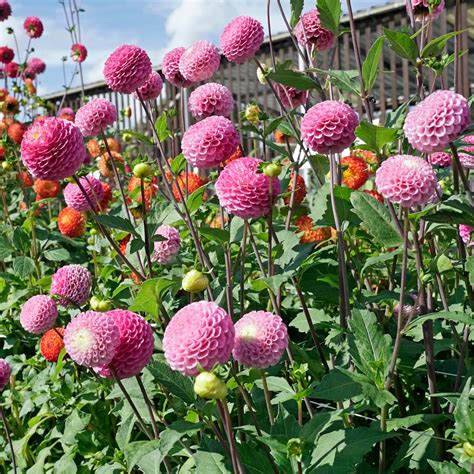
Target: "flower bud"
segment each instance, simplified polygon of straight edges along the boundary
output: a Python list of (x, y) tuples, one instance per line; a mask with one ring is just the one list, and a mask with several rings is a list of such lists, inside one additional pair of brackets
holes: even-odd
[(98, 306), (98, 311), (103, 312), (109, 311), (111, 309), (111, 305), (110, 301), (106, 300), (100, 300)]
[(471, 443), (467, 441), (463, 443), (463, 449), (465, 454), (470, 457), (474, 457), (474, 445)]
[(2, 164), (2, 169), (7, 172), (12, 171), (13, 167), (12, 164), (6, 161), (3, 161)]
[(227, 388), (224, 382), (219, 379), (214, 373), (210, 372), (202, 372), (196, 377), (194, 385), (194, 392), (199, 396), (206, 399), (221, 400), (225, 398), (227, 394)]
[(260, 122), (259, 116), (261, 112), (260, 108), (255, 104), (250, 104), (246, 107), (245, 112), (245, 118), (251, 123), (255, 125), (256, 125)]
[(90, 305), (92, 310), (97, 311), (99, 307), (100, 301), (96, 296), (92, 296), (92, 297), (90, 300)]
[(126, 132), (122, 134), (122, 140), (127, 143), (130, 143), (133, 139), (133, 135), (130, 133)]
[[(262, 64), (262, 69), (259, 67), (257, 67), (257, 78), (259, 82), (263, 85), (266, 85), (267, 83), (268, 82), (266, 77), (267, 75), (271, 70), (271, 69), (268, 65), (264, 64)], [(263, 68), (263, 72), (262, 70)]]
[(145, 163), (140, 163), (136, 165), (135, 165), (133, 169), (133, 173), (135, 177), (140, 178), (145, 178), (151, 175), (152, 174), (152, 170), (151, 166)]
[(130, 106), (127, 106), (123, 111), (124, 118), (125, 117), (130, 118), (132, 115), (132, 110)]
[(190, 293), (198, 293), (203, 291), (207, 288), (209, 284), (209, 280), (207, 276), (198, 270), (193, 269), (187, 273), (183, 278), (182, 283), (182, 289)]
[(269, 177), (278, 177), (280, 174), (282, 170), (282, 166), (280, 164), (276, 163), (271, 163), (267, 165), (266, 165), (263, 171), (264, 174)]

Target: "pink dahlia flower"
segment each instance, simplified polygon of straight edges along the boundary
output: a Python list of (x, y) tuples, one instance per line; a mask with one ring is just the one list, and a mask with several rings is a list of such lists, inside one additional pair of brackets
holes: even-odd
[(193, 83), (184, 78), (179, 69), (179, 63), (183, 53), (187, 50), (183, 47), (179, 47), (170, 51), (164, 56), (162, 64), (162, 71), (164, 75), (166, 80), (173, 85), (177, 87), (188, 87)]
[(226, 160), (233, 154), (240, 143), (240, 139), (238, 133), (233, 124), (229, 119), (221, 116), (211, 116), (189, 127), (185, 133), (182, 140), (182, 149), (185, 157), (191, 165), (200, 168), (208, 168), (217, 165)]
[(71, 56), (72, 60), (78, 63), (80, 63), (84, 62), (87, 57), (88, 53), (87, 49), (84, 45), (79, 43), (76, 43), (71, 46)]
[(203, 40), (196, 42), (190, 47), (183, 52), (179, 61), (179, 70), (184, 78), (192, 82), (202, 81), (210, 79), (219, 68), (220, 62), (220, 56), (218, 48), (208, 41)]
[(474, 135), (466, 135), (468, 136), (465, 136), (461, 139), (466, 143), (468, 143), (474, 145)]
[(161, 225), (156, 230), (155, 234), (166, 238), (166, 240), (156, 241), (154, 243), (154, 253), (151, 259), (161, 264), (166, 264), (174, 259), (180, 250), (181, 238), (178, 230), (170, 226), (165, 225)]
[(66, 327), (64, 333), (64, 344), (67, 352), (73, 361), (80, 365), (88, 367), (95, 367), (109, 364), (113, 359), (116, 354), (120, 341), (120, 332), (113, 318), (109, 314), (92, 311), (86, 311), (77, 315)]
[(150, 59), (145, 51), (138, 47), (131, 45), (122, 45), (112, 52), (106, 61), (103, 72), (107, 84), (113, 91), (129, 94), (135, 91), (146, 82), (152, 71), (152, 67)]
[(91, 274), (86, 268), (76, 264), (71, 264), (60, 268), (53, 274), (50, 291), (51, 295), (59, 296), (58, 303), (64, 306), (81, 306), (89, 299), (92, 282), (92, 278)]
[(197, 121), (215, 115), (227, 117), (231, 115), (234, 102), (232, 94), (228, 88), (223, 85), (216, 83), (207, 83), (195, 89), (191, 94), (188, 101), (189, 109), (192, 115)]
[(277, 93), (284, 107), (292, 109), (303, 105), (306, 103), (308, 96), (308, 92), (291, 87), (286, 86), (278, 84), (276, 88)]
[(234, 341), (234, 327), (230, 316), (221, 308), (213, 302), (199, 301), (188, 305), (177, 312), (166, 328), (163, 337), (163, 348), (166, 359), (171, 368), (180, 372), (185, 375), (194, 376), (198, 374), (198, 364), (205, 370), (211, 370), (215, 364), (223, 364), (229, 361)]
[[(458, 153), (459, 160), (462, 166), (467, 169), (474, 169), (474, 155), (473, 155), (466, 153)], [(469, 147), (470, 151), (474, 153), (474, 147)]]
[(7, 77), (12, 78), (16, 78), (20, 76), (19, 64), (13, 61), (4, 66), (4, 72)]
[(34, 58), (29, 59), (27, 65), (27, 69), (33, 73), (35, 75), (44, 73), (46, 69), (46, 64), (42, 59), (34, 57)]
[(9, 18), (12, 12), (11, 6), (10, 5), (8, 1), (4, 0), (0, 0), (0, 21), (4, 21)]
[(13, 50), (7, 46), (4, 46), (0, 47), (0, 62), (4, 64), (8, 64), (12, 62), (14, 58), (15, 54)]
[(288, 337), (287, 328), (281, 317), (266, 311), (253, 311), (244, 315), (235, 325), (235, 336), (233, 354), (234, 359), (241, 363), (245, 366), (251, 368), (259, 368), (263, 369), (275, 365), (280, 359), (288, 344)]
[(406, 0), (407, 8), (408, 13), (408, 2), (411, 1), (412, 8), (414, 16), (416, 21), (421, 22), (424, 18), (433, 20), (437, 18), (445, 8), (445, 0), (439, 0), (437, 5), (429, 5), (435, 3), (428, 0)]
[(111, 378), (113, 377), (110, 367), (115, 371), (116, 375), (120, 380), (138, 375), (149, 362), (152, 356), (154, 348), (154, 341), (153, 332), (151, 326), (142, 316), (127, 310), (119, 310), (108, 311), (105, 315), (112, 318), (119, 331), (120, 340), (114, 357), (108, 365), (104, 365), (95, 369), (101, 376)]
[(25, 132), (21, 145), (21, 157), (25, 165), (32, 175), (38, 178), (48, 180), (60, 180), (69, 177), (79, 170), (86, 157), (86, 152), (81, 133), (78, 127), (71, 122), (56, 118), (44, 118), (35, 121)]
[(465, 244), (469, 244), (469, 246), (474, 246), (474, 239), (472, 238), (472, 234), (474, 231), (474, 227), (462, 224), (460, 225), (459, 226), (459, 234), (461, 238)]
[(34, 16), (30, 16), (25, 19), (23, 26), (26, 33), (28, 37), (35, 39), (39, 38), (42, 34), (44, 29), (41, 21), (38, 17)]
[[(0, 359), (0, 391), (2, 391), (5, 387), (8, 384), (11, 373), (11, 367), (9, 363), (4, 359)], [(0, 2), (0, 9), (2, 4)]]
[(377, 170), (375, 181), (377, 189), (383, 196), (391, 202), (397, 203), (406, 208), (410, 208), (416, 206), (423, 206), (429, 202), (436, 192), (437, 186), (437, 182), (436, 175), (431, 165), (426, 161), (419, 157), (408, 155), (395, 155), (383, 162)]
[(452, 158), (450, 153), (441, 152), (437, 152), (429, 155), (428, 161), (434, 166), (444, 167), (448, 167), (451, 166)]
[(155, 100), (161, 93), (163, 86), (163, 82), (161, 77), (159, 73), (153, 70), (152, 72), (146, 81), (143, 85), (139, 87), (137, 91), (133, 93), (133, 97), (138, 100), (138, 92), (143, 100)]
[(223, 55), (231, 62), (239, 64), (251, 59), (262, 45), (264, 37), (263, 25), (257, 20), (248, 16), (240, 16), (233, 19), (224, 29), (220, 39)]
[(404, 126), (405, 135), (413, 148), (423, 153), (429, 153), (437, 151), (443, 151), (448, 145), (452, 141), (457, 139), (462, 132), (468, 125), (470, 121), (470, 114), (468, 102), (464, 96), (448, 90), (441, 90), (433, 93), (417, 105), (407, 115)]
[(66, 107), (64, 107), (59, 110), (59, 118), (73, 122), (74, 122), (75, 118), (75, 114), (72, 108)]
[[(273, 200), (280, 192), (280, 183), (277, 177), (271, 178), (262, 173), (258, 173), (257, 171), (262, 160), (250, 157), (243, 157), (230, 162), (222, 171), (216, 182), (215, 187), (217, 196), (222, 207), (228, 212), (244, 219), (257, 218), (268, 214)], [(272, 178), (272, 201), (270, 198), (270, 181)]]
[(108, 100), (100, 98), (97, 98), (84, 105), (76, 112), (75, 123), (79, 128), (83, 136), (87, 137), (99, 135), (107, 126), (111, 126), (117, 119), (117, 111), (115, 106)]
[(101, 182), (92, 175), (80, 178), (79, 180), (87, 195), (88, 199), (84, 195), (82, 191), (78, 185), (74, 183), (67, 184), (63, 191), (64, 196), (67, 206), (81, 212), (90, 210), (89, 200), (93, 203), (95, 209), (97, 209), (104, 196), (104, 191)]
[(333, 46), (335, 38), (333, 33), (329, 30), (322, 26), (318, 11), (315, 9), (308, 12), (301, 17), (294, 30), (295, 35), (299, 44), (304, 47), (308, 46), (313, 47), (318, 51), (325, 51)]
[(301, 124), (301, 133), (303, 140), (308, 147), (317, 152), (325, 154), (330, 153), (339, 153), (352, 144), (355, 139), (355, 130), (359, 123), (358, 116), (355, 111), (343, 102), (333, 100), (329, 100), (317, 104), (310, 108), (303, 117)]
[(54, 300), (48, 296), (44, 295), (37, 295), (30, 298), (23, 306), (20, 315), (20, 323), (25, 330), (33, 334), (41, 334), (54, 327), (58, 316), (56, 304)]

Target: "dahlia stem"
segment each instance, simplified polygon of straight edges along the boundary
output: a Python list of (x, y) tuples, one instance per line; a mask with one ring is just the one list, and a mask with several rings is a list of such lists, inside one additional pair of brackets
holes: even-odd
[(159, 431), (154, 415), (152, 405), (150, 398), (149, 398), (141, 377), (139, 373), (136, 377), (135, 377), (137, 381), (147, 407), (148, 412), (152, 426), (155, 439), (159, 439)]
[(273, 410), (271, 404), (271, 396), (270, 392), (268, 388), (265, 370), (261, 369), (261, 375), (262, 383), (267, 411), (269, 419), (271, 425), (274, 425), (274, 417)]
[(470, 188), (469, 182), (465, 174), (459, 159), (459, 157), (456, 146), (452, 143), (450, 143), (450, 148), (452, 152), (453, 160), (454, 164), (453, 171), (456, 169), (458, 174), (461, 179), (467, 197), (470, 204), (474, 207), (474, 202), (472, 194)]
[(0, 417), (4, 425), (4, 428), (7, 440), (10, 448), (12, 461), (13, 469), (14, 474), (17, 474), (16, 456), (15, 456), (12, 439), (11, 436), (6, 417), (3, 410), (1, 408), (0, 411)]
[(247, 233), (248, 225), (246, 220), (244, 221), (243, 234), (241, 244), (240, 267), (240, 283), (239, 294), (240, 312), (240, 316), (244, 315), (245, 307), (245, 267), (246, 253), (247, 237)]
[[(273, 179), (271, 176), (269, 179), (269, 210), (267, 218), (268, 234), (268, 245), (267, 249), (268, 269), (268, 275), (270, 278), (273, 274), (272, 253), (272, 234), (273, 200)], [(276, 311), (276, 307), (273, 307), (274, 311)]]
[(147, 261), (149, 269), (150, 278), (153, 278), (153, 273), (152, 262), (150, 252), (150, 240), (148, 228), (147, 223), (147, 213), (145, 195), (145, 190), (144, 179), (143, 176), (140, 180), (141, 195), (142, 203), (142, 216), (144, 229), (145, 251)]
[(298, 166), (295, 166), (293, 170), (293, 174), (292, 178), (290, 173), (290, 178), (292, 187), (290, 197), (288, 209), (288, 212), (285, 224), (285, 230), (289, 230), (291, 224), (291, 220), (294, 207), (295, 197), (297, 184), (298, 172)]

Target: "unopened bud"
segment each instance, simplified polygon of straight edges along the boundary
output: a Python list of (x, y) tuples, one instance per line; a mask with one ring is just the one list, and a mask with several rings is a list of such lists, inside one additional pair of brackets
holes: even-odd
[(209, 285), (209, 280), (207, 276), (198, 270), (193, 269), (187, 273), (183, 278), (182, 283), (182, 289), (190, 293), (198, 293), (204, 291)]
[(206, 399), (217, 400), (221, 400), (225, 398), (227, 394), (227, 388), (224, 382), (217, 377), (214, 373), (210, 372), (202, 372), (196, 377), (194, 385), (194, 392), (199, 396)]

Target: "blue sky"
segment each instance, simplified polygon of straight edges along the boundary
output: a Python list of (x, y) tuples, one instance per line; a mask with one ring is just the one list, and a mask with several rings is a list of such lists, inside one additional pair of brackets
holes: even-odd
[[(85, 83), (101, 80), (103, 64), (109, 53), (121, 44), (127, 43), (144, 47), (155, 65), (160, 63), (164, 53), (175, 46), (187, 46), (199, 39), (207, 39), (218, 44), (220, 33), (227, 22), (236, 16), (244, 14), (252, 16), (265, 23), (266, 0), (76, 0), (79, 6), (85, 10), (81, 15), (81, 26), (82, 40), (89, 52), (88, 59), (83, 63)], [(0, 45), (13, 46), (13, 38), (5, 33), (5, 27), (10, 26), (14, 28), (18, 37), (23, 56), (28, 41), (23, 31), (22, 24), (25, 17), (31, 15), (39, 16), (44, 23), (45, 29), (43, 36), (31, 43), (36, 50), (32, 55), (43, 59), (47, 64), (46, 72), (39, 78), (38, 94), (61, 90), (64, 83), (61, 58), (69, 55), (71, 42), (69, 34), (66, 30), (64, 15), (62, 7), (57, 0), (9, 0), (13, 10), (12, 18), (0, 24)], [(275, 33), (285, 29), (274, 2), (272, 17), (272, 29)], [(356, 10), (383, 3), (379, 0), (353, 0), (353, 8)], [(66, 64), (68, 82), (74, 65), (69, 59)], [(316, 3), (312, 0), (305, 0), (306, 10)], [(282, 0), (282, 5), (288, 5), (290, 0)]]

